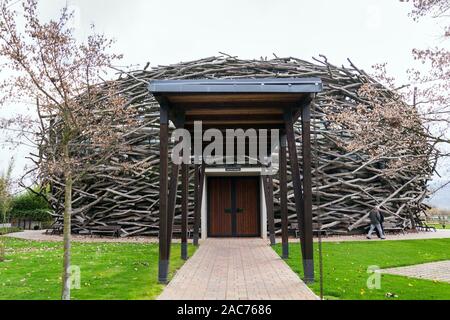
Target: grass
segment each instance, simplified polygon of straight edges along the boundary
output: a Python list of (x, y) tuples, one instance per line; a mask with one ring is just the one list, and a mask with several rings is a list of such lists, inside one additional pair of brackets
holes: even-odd
[[(158, 258), (158, 244), (102, 243), (72, 243), (72, 265), (80, 266), (81, 274), (81, 289), (72, 291), (72, 299), (77, 300), (97, 300), (110, 299), (114, 300), (145, 299), (155, 299), (165, 287), (157, 282)], [(62, 260), (62, 244), (58, 243), (26, 241), (17, 239), (3, 238), (6, 245), (6, 262), (0, 262), (0, 300), (35, 300), (60, 299)], [(180, 257), (180, 244), (174, 244), (171, 251), (171, 278), (174, 271), (182, 266), (183, 261)], [(195, 249), (190, 245), (188, 254), (192, 255)]]
[(434, 227), (437, 229), (447, 229), (447, 230), (450, 229), (450, 224), (448, 223), (445, 224), (445, 228), (444, 227), (442, 224), (443, 223), (427, 223), (427, 225)]
[[(374, 265), (384, 268), (403, 266), (450, 259), (450, 239), (432, 239), (428, 240), (347, 242), (323, 244), (325, 298), (333, 299), (450, 299), (450, 284), (383, 274), (381, 280), (381, 289), (368, 290), (366, 283), (368, 278), (367, 267)], [(72, 299), (99, 299), (154, 299), (162, 292), (163, 286), (157, 282), (158, 244), (96, 243), (73, 243), (72, 264), (81, 267), (81, 289), (72, 291)], [(37, 242), (6, 238), (2, 238), (6, 246), (6, 262), (0, 262), (0, 300), (23, 299), (37, 300), (42, 299), (52, 299), (56, 300), (60, 298), (62, 252), (62, 243)], [(286, 261), (294, 271), (302, 275), (299, 245), (292, 243), (290, 247), (291, 258)], [(171, 253), (171, 274), (182, 265), (183, 261), (179, 258), (180, 246), (174, 243)], [(317, 244), (315, 244), (316, 279), (319, 279), (318, 268)], [(319, 294), (319, 282), (310, 286), (315, 292)], [(276, 245), (275, 250), (281, 254), (281, 245)], [(191, 256), (195, 249), (191, 246), (189, 252)], [(389, 294), (396, 298), (387, 298)]]
[(9, 228), (4, 227), (0, 227), (0, 235), (4, 235), (6, 234), (13, 233), (21, 231), (21, 229), (17, 227), (7, 227)]
[[(450, 260), (450, 239), (432, 239), (430, 240), (386, 241), (365, 241), (359, 242), (323, 243), (324, 295), (326, 299), (367, 300), (393, 299), (412, 300), (421, 300), (450, 299), (450, 284), (442, 282), (423, 280), (391, 275), (381, 274), (381, 289), (368, 290), (367, 283), (369, 275), (367, 271), (368, 267), (374, 265), (384, 268), (404, 266), (444, 260)], [(299, 275), (303, 276), (303, 268), (300, 262), (300, 245), (292, 243), (290, 247), (290, 257), (286, 262)], [(319, 280), (319, 270), (318, 247), (315, 243), (315, 267), (316, 279)], [(310, 286), (317, 295), (320, 291), (318, 281)], [(281, 256), (281, 244), (273, 247)]]

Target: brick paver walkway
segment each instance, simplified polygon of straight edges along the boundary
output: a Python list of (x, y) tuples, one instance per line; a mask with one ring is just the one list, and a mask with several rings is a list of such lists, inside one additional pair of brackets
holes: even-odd
[(383, 273), (398, 275), (416, 278), (446, 282), (450, 282), (450, 260), (446, 260), (448, 261), (443, 261), (410, 266), (394, 268), (387, 269), (383, 269), (382, 272)]
[(241, 239), (209, 239), (201, 243), (200, 247), (196, 252), (177, 273), (160, 296), (159, 300), (289, 300), (313, 300), (318, 298), (272, 249), (263, 239)]

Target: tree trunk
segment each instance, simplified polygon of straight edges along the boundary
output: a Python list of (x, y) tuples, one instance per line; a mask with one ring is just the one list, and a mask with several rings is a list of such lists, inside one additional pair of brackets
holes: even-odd
[[(70, 168), (66, 168), (65, 173), (65, 191), (64, 214), (64, 228), (63, 232), (64, 242), (63, 274), (62, 279), (62, 300), (70, 300), (70, 285), (71, 287), (70, 271), (71, 261), (70, 263), (71, 253), (71, 225), (72, 203), (72, 174)], [(68, 144), (64, 148), (65, 161), (67, 165), (69, 158)]]
[(1, 241), (0, 239), (0, 262), (4, 262), (5, 260), (5, 246), (2, 239)]
[[(5, 260), (5, 245), (3, 239), (0, 234), (0, 262), (4, 262)], [(8, 229), (6, 226), (6, 214), (2, 212), (2, 221), (1, 223), (5, 225), (4, 230), (5, 228), (5, 236), (8, 232), (7, 233)]]

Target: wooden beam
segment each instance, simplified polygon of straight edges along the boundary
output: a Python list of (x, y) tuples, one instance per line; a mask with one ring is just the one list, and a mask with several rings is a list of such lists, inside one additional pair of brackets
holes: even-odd
[(286, 139), (286, 135), (280, 135), (280, 149), (279, 153), (280, 165), (279, 170), (280, 192), (281, 220), (282, 238), (282, 259), (288, 259), (289, 257), (288, 228), (288, 219), (287, 196), (287, 170), (286, 147), (287, 144)]
[(194, 175), (194, 218), (193, 239), (193, 244), (198, 247), (199, 237), (200, 222), (201, 208), (201, 204), (199, 204), (199, 196), (200, 174), (200, 166), (199, 164), (195, 164)]
[(191, 104), (202, 104), (200, 105), (223, 103), (230, 103), (240, 105), (244, 103), (256, 103), (261, 102), (269, 104), (270, 102), (277, 103), (282, 103), (289, 102), (296, 104), (304, 97), (305, 93), (292, 93), (288, 94), (284, 93), (212, 93), (208, 94), (204, 93), (189, 93), (185, 94), (167, 94), (166, 96), (168, 100), (172, 105), (181, 106), (185, 106)]
[(283, 111), (279, 108), (275, 108), (271, 107), (270, 108), (256, 107), (250, 107), (246, 108), (245, 106), (233, 107), (235, 108), (229, 107), (218, 108), (202, 107), (200, 106), (190, 109), (183, 106), (183, 111), (184, 109), (187, 117), (192, 116), (204, 116), (237, 115), (247, 115), (251, 116), (256, 115), (282, 115)]
[(303, 167), (303, 199), (304, 231), (303, 229), (304, 237), (304, 258), (303, 256), (304, 266), (305, 282), (310, 283), (314, 282), (314, 267), (313, 256), (314, 252), (313, 245), (313, 232), (312, 201), (311, 152), (311, 144), (310, 137), (311, 133), (310, 126), (311, 119), (310, 110), (310, 104), (303, 106), (302, 117), (302, 145)]
[(290, 164), (291, 170), (291, 176), (293, 184), (295, 203), (297, 218), (299, 226), (300, 238), (301, 241), (302, 255), (304, 255), (304, 234), (303, 230), (304, 226), (303, 215), (303, 204), (302, 187), (300, 175), (298, 158), (293, 123), (293, 118), (292, 111), (289, 109), (285, 111), (285, 127), (287, 142), (289, 153)]
[(209, 114), (205, 114), (201, 115), (186, 115), (186, 122), (191, 123), (191, 124), (195, 121), (201, 121), (211, 123), (232, 123), (235, 121), (238, 123), (258, 123), (262, 124), (269, 123), (277, 119), (276, 123), (283, 123), (283, 114), (257, 114), (257, 113), (249, 115), (250, 114), (231, 114), (223, 113), (219, 115), (215, 115), (214, 113)]
[(204, 120), (200, 117), (197, 119), (190, 119), (185, 123), (189, 126), (193, 126), (195, 121), (202, 121), (203, 126), (214, 126), (212, 125), (225, 126), (234, 127), (240, 125), (258, 125), (262, 127), (269, 125), (283, 124), (283, 119), (256, 119), (250, 118), (231, 120), (224, 119), (222, 120)]
[(169, 188), (168, 203), (168, 214), (167, 237), (168, 257), (170, 257), (171, 245), (173, 234), (173, 224), (175, 212), (176, 204), (177, 193), (178, 181), (179, 171), (180, 165), (173, 163), (171, 167), (171, 175)]
[(294, 112), (293, 117), (293, 121), (296, 122), (300, 117), (303, 111), (304, 106), (305, 107), (309, 107), (310, 103), (312, 102), (314, 98), (314, 94), (310, 93), (309, 94), (305, 94), (305, 95), (301, 100), (298, 105), (298, 106)]
[(264, 191), (265, 198), (266, 202), (266, 207), (268, 226), (270, 238), (270, 242), (272, 246), (276, 244), (275, 231), (274, 211), (273, 200), (273, 179), (271, 175), (266, 175), (268, 176), (262, 176)]
[[(281, 130), (284, 129), (284, 121), (279, 122), (281, 123), (271, 124), (260, 124), (256, 125), (254, 124), (250, 124), (230, 125), (232, 124), (224, 125), (225, 124), (217, 125), (205, 125), (205, 123), (202, 123), (202, 127), (203, 131), (205, 131), (209, 129), (217, 129), (225, 133), (227, 129), (243, 129), (244, 131), (250, 129), (256, 129), (254, 130), (263, 129), (268, 129), (266, 130), (275, 129)], [(194, 132), (194, 128), (193, 124), (186, 124), (186, 128), (192, 135)]]
[(304, 280), (309, 283), (314, 281), (313, 247), (312, 238), (312, 214), (311, 210), (305, 214), (305, 208), (309, 205), (310, 207), (312, 203), (311, 182), (311, 171), (310, 130), (310, 116), (308, 106), (303, 106), (308, 112), (302, 111), (302, 123), (307, 127), (303, 129), (303, 139), (304, 139), (307, 134), (306, 141), (303, 140), (302, 151), (306, 151), (306, 169), (309, 170), (309, 177), (306, 182), (306, 187), (309, 188), (308, 197), (309, 204), (305, 206), (302, 188), (297, 150), (295, 139), (294, 124), (293, 115), (291, 110), (285, 110), (285, 124), (290, 160), (291, 169), (297, 216), (299, 226), (304, 274)]
[(189, 187), (189, 164), (182, 164), (182, 201), (181, 208), (182, 212), (181, 217), (181, 257), (184, 261), (188, 259), (188, 239), (187, 235), (188, 231), (188, 209)]
[(160, 144), (159, 148), (160, 158), (160, 165), (159, 172), (160, 176), (159, 187), (159, 258), (158, 281), (161, 283), (167, 283), (168, 279), (169, 259), (169, 249), (167, 245), (168, 217), (168, 198), (167, 194), (168, 188), (168, 108), (161, 104), (160, 111)]
[[(199, 228), (200, 230), (201, 220), (201, 214), (203, 198), (203, 193), (205, 178), (205, 172), (206, 166), (205, 162), (202, 162), (202, 165), (200, 166), (199, 181)], [(202, 234), (204, 232), (208, 232), (205, 230), (201, 230)]]

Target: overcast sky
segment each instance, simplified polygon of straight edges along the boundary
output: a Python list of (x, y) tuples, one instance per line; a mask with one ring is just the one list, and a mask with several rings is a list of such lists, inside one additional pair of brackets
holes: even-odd
[[(89, 26), (94, 23), (98, 31), (116, 39), (115, 51), (125, 55), (123, 65), (149, 63), (153, 66), (175, 63), (215, 55), (224, 52), (244, 58), (272, 57), (274, 52), (278, 56), (294, 56), (308, 60), (323, 53), (334, 64), (345, 64), (348, 57), (357, 65), (368, 72), (375, 63), (388, 62), (388, 71), (402, 84), (406, 82), (405, 71), (416, 63), (411, 56), (411, 49), (441, 45), (442, 27), (437, 20), (425, 19), (416, 24), (408, 15), (410, 5), (394, 0), (278, 0), (229, 0), (225, 1), (205, 0), (127, 0), (41, 0), (40, 8), (43, 18), (55, 17), (63, 5), (69, 5), (76, 13), (75, 25), (78, 38), (83, 39), (89, 32)], [(5, 168), (10, 156), (16, 154), (16, 176), (23, 172), (24, 156), (29, 150), (20, 148), (13, 151), (6, 149), (1, 150), (0, 171)], [(0, 110), (0, 116), (11, 115), (12, 110)], [(450, 207), (450, 201), (438, 202)]]

